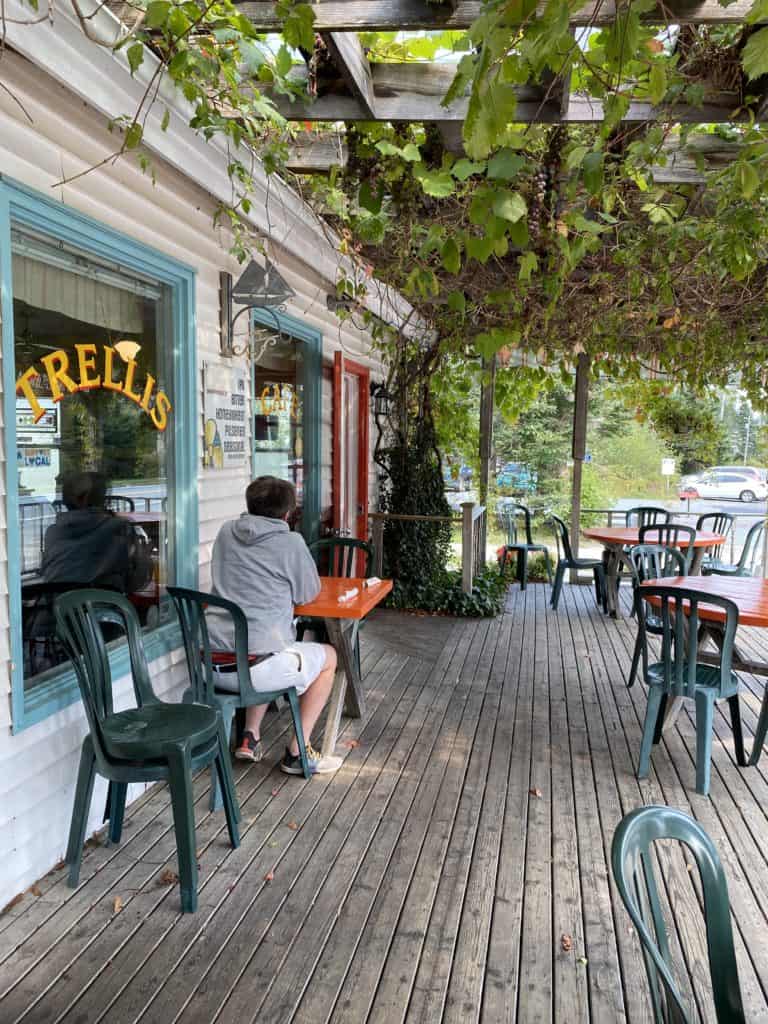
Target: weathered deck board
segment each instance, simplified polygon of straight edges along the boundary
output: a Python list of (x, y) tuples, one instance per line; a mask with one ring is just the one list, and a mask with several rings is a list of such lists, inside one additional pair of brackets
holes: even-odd
[[(288, 730), (285, 714), (265, 719), (265, 761), (236, 771), (244, 839), (237, 852), (229, 849), (222, 815), (208, 813), (208, 775), (195, 779), (201, 905), (197, 915), (179, 915), (177, 885), (160, 882), (164, 871), (175, 870), (175, 847), (166, 789), (158, 787), (130, 808), (122, 846), (91, 845), (85, 853), (80, 887), (70, 891), (59, 868), (0, 919), (0, 1020), (5, 1024), (236, 1024), (385, 1024), (443, 1021), (482, 1024), (650, 1021), (640, 949), (612, 881), (608, 862), (613, 831), (624, 812), (645, 802), (680, 806), (703, 823), (721, 852), (729, 882), (742, 986), (749, 1021), (768, 1021), (768, 846), (768, 757), (755, 769), (736, 767), (728, 714), (716, 713), (710, 798), (695, 794), (695, 716), (687, 706), (653, 752), (650, 779), (637, 781), (635, 770), (645, 708), (645, 689), (624, 684), (634, 641), (634, 622), (609, 620), (596, 609), (591, 588), (566, 586), (558, 613), (548, 608), (549, 587), (531, 585), (525, 593), (511, 589), (505, 615), (491, 622), (408, 617), (389, 612), (373, 617), (362, 634), (368, 708), (364, 720), (343, 719), (341, 771), (306, 782), (275, 771)], [(682, 851), (665, 846), (657, 854), (675, 956), (698, 1021), (712, 1021), (699, 920), (700, 892)], [(745, 737), (751, 743), (765, 683), (745, 675), (742, 700)], [(739, 641), (753, 657), (768, 658), (768, 634), (746, 629)]]

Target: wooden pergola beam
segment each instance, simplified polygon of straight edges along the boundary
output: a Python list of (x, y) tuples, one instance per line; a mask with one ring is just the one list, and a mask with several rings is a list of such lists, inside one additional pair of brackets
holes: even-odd
[[(428, 29), (465, 29), (480, 15), (482, 8), (481, 0), (456, 0), (455, 4), (437, 4), (422, 0), (321, 0), (313, 5), (316, 32), (390, 31)], [(654, 24), (733, 24), (743, 22), (752, 0), (738, 0), (725, 7), (715, 0), (692, 4), (686, 0), (672, 0), (640, 16), (644, 22)], [(571, 13), (570, 24), (575, 27), (604, 25), (616, 20), (617, 6), (615, 0), (596, 0)], [(273, 3), (266, 0), (246, 0), (237, 6), (260, 31), (279, 31), (281, 24)]]
[(334, 62), (353, 96), (367, 113), (367, 119), (375, 119), (375, 97), (370, 65), (357, 34), (348, 32), (324, 32), (322, 37)]
[(328, 173), (333, 166), (345, 168), (348, 158), (348, 146), (343, 132), (330, 132), (325, 134), (303, 133), (292, 140), (289, 146), (289, 153), (286, 165), (287, 169), (296, 173)]

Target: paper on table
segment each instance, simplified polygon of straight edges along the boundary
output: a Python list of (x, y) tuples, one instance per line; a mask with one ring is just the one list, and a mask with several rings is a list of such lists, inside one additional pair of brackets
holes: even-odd
[(344, 603), (350, 600), (356, 596), (359, 592), (358, 588), (354, 587), (346, 591), (338, 597), (338, 603)]
[(363, 587), (368, 588), (376, 585), (382, 582), (380, 578), (376, 576), (371, 577), (363, 581)]

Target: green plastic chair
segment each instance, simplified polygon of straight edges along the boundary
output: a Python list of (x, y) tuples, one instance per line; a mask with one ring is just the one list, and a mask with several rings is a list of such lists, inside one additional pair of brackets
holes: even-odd
[(746, 576), (755, 576), (760, 563), (765, 527), (765, 520), (759, 520), (749, 529), (737, 564), (726, 563), (714, 557), (702, 566), (703, 575)]
[[(528, 574), (528, 556), (530, 552), (540, 551), (544, 554), (548, 580), (551, 585), (553, 580), (549, 551), (546, 545), (533, 542), (531, 526), (531, 512), (525, 505), (515, 504), (509, 511), (503, 514), (502, 519), (506, 533), (506, 542), (499, 557), (500, 574), (503, 575), (508, 553), (517, 553), (517, 579), (520, 583), (522, 591), (526, 589)], [(525, 541), (518, 541), (518, 522), (521, 518), (523, 522)]]
[[(642, 663), (643, 678), (649, 689), (638, 767), (638, 779), (649, 775), (651, 746), (659, 742), (668, 697), (694, 698), (696, 710), (696, 791), (703, 795), (709, 792), (712, 729), (715, 700), (728, 700), (737, 762), (741, 766), (746, 766), (738, 695), (739, 679), (732, 669), (733, 644), (738, 621), (738, 610), (734, 601), (693, 589), (657, 585), (637, 588), (635, 595)], [(695, 646), (700, 624), (698, 609), (700, 603), (720, 608), (726, 617), (717, 667), (695, 661)], [(647, 601), (652, 597), (660, 598), (661, 608), (654, 611), (661, 623), (661, 661), (649, 665), (647, 634)], [(688, 636), (692, 637), (693, 657), (689, 657), (686, 646)], [(683, 601), (688, 605), (684, 612)]]
[(706, 568), (710, 565), (719, 562), (718, 553), (725, 545), (732, 532), (735, 520), (733, 515), (725, 512), (714, 512), (700, 515), (697, 519), (695, 526), (696, 530), (715, 533), (723, 536), (725, 540), (722, 546), (711, 546), (706, 549), (702, 561), (702, 573), (706, 575)]
[[(304, 777), (309, 778), (310, 772), (300, 715), (298, 695), (295, 687), (282, 688), (266, 691), (257, 691), (252, 687), (249, 669), (254, 660), (248, 653), (248, 628), (246, 616), (239, 605), (221, 597), (182, 587), (169, 586), (167, 590), (173, 601), (181, 626), (190, 684), (182, 699), (218, 708), (221, 713), (228, 749), (235, 709), (270, 703), (284, 696), (288, 702), (297, 739)], [(233, 652), (214, 652), (211, 645), (205, 611), (209, 607), (220, 608), (231, 616), (234, 628), (235, 648)], [(220, 673), (222, 668), (236, 673), (239, 690), (235, 693), (216, 688), (215, 663)], [(222, 795), (216, 779), (212, 774), (210, 801), (211, 810), (220, 808)]]
[(664, 524), (670, 522), (671, 516), (670, 511), (664, 508), (655, 506), (635, 506), (625, 511), (625, 522), (628, 527), (635, 526), (639, 528), (650, 525)]
[[(214, 764), (222, 788), (229, 836), (233, 848), (239, 846), (239, 813), (220, 711), (200, 704), (161, 703), (152, 689), (138, 616), (130, 602), (121, 595), (96, 589), (82, 589), (58, 596), (53, 607), (61, 642), (72, 660), (89, 725), (89, 733), (83, 742), (66, 858), (69, 869), (68, 884), (75, 888), (78, 882), (86, 827), (96, 771), (109, 781), (107, 808), (110, 841), (120, 842), (128, 783), (166, 780), (169, 785), (177, 845), (182, 912), (194, 912), (197, 907), (197, 870), (192, 773)], [(137, 707), (119, 712), (113, 711), (111, 667), (100, 621), (105, 615), (110, 623), (121, 620), (125, 628)]]
[[(663, 523), (659, 524), (646, 524), (641, 526), (639, 530), (639, 545), (648, 544), (677, 549), (683, 553), (686, 571), (678, 575), (688, 575), (691, 570), (695, 550), (693, 545), (696, 535), (696, 530), (692, 527), (683, 524), (673, 523)], [(687, 538), (687, 544), (684, 543)]]
[(551, 606), (555, 611), (558, 606), (566, 569), (581, 569), (593, 571), (597, 604), (606, 611), (607, 605), (606, 585), (605, 574), (602, 559), (578, 558), (573, 555), (568, 528), (563, 520), (556, 515), (550, 514), (550, 520), (553, 528), (558, 555), (558, 562), (556, 567), (551, 599)]
[[(634, 591), (645, 581), (667, 577), (688, 575), (685, 557), (678, 549), (655, 544), (643, 544), (631, 547), (628, 552)], [(648, 633), (662, 636), (663, 630), (661, 619), (650, 608), (646, 608), (645, 628)], [(634, 684), (641, 656), (641, 638), (638, 630), (627, 686), (630, 687)], [(633, 600), (633, 616), (635, 613)]]
[(614, 834), (611, 856), (612, 871), (618, 890), (642, 945), (655, 1024), (693, 1024), (694, 1018), (688, 1014), (674, 977), (667, 930), (660, 902), (654, 867), (652, 844), (659, 840), (674, 840), (686, 844), (696, 863), (703, 893), (709, 967), (717, 1024), (746, 1024), (738, 976), (726, 879), (716, 848), (709, 837), (697, 822), (679, 810), (663, 806), (647, 806), (632, 811), (623, 818)]
[[(309, 546), (318, 568), (319, 574), (335, 577), (351, 578), (357, 575), (359, 553), (365, 554), (364, 577), (371, 576), (374, 560), (374, 546), (368, 542), (353, 538), (338, 537), (334, 536), (316, 541)], [(361, 659), (359, 637), (359, 630), (364, 626), (364, 620), (353, 622), (351, 644), (357, 667), (358, 675), (361, 675)], [(302, 636), (308, 627), (320, 634), (320, 639), (324, 642), (329, 642), (323, 626), (318, 627), (317, 620), (302, 619), (298, 628), (298, 635)]]

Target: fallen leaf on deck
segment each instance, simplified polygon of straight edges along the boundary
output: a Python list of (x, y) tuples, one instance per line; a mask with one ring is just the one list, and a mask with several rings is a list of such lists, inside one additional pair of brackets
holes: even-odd
[(4, 914), (23, 900), (24, 893), (19, 893), (10, 901), (4, 906), (0, 914)]
[(158, 884), (163, 885), (175, 885), (178, 881), (178, 875), (173, 871), (169, 869), (165, 869), (160, 875)]
[(274, 872), (272, 871), (268, 871), (264, 876), (264, 880), (267, 882), (271, 882), (274, 878)]
[(42, 892), (37, 884), (33, 884), (28, 890), (33, 896), (38, 897), (42, 896)]
[(292, 820), (286, 823), (288, 828), (294, 831), (298, 830), (299, 826), (297, 822)]
[(268, 842), (268, 847), (269, 847), (273, 848), (278, 846), (279, 844), (277, 840), (272, 841)]
[(587, 965), (588, 961), (589, 960), (585, 957), (580, 957), (576, 959), (578, 963), (583, 965)]
[(353, 749), (359, 746), (359, 741), (352, 739), (343, 742), (343, 746), (348, 749)]
[(273, 797), (277, 795), (278, 795), (279, 790), (278, 789), (274, 789), (270, 792)]
[(116, 896), (113, 901), (113, 912), (116, 914), (120, 912), (123, 908), (123, 901), (120, 896)]
[(538, 788), (529, 788), (529, 794), (537, 799), (541, 799), (543, 795), (541, 790)]
[(561, 947), (563, 951), (567, 952), (571, 951), (573, 945), (573, 941), (571, 935), (564, 933), (561, 937)]

